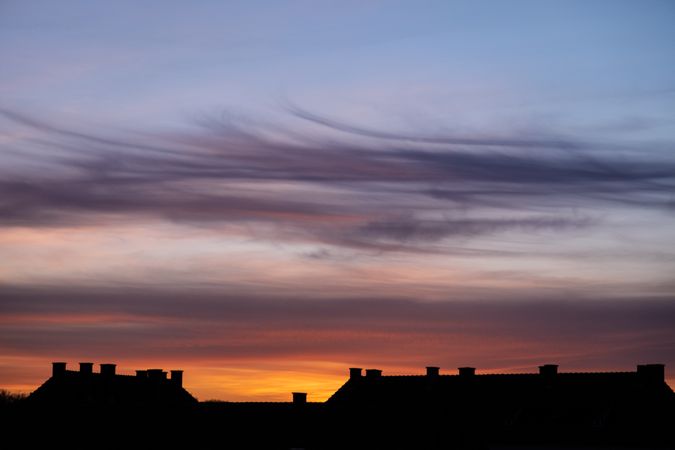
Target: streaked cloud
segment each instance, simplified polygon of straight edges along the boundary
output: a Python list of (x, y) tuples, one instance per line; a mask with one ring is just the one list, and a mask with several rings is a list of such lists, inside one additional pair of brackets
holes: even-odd
[(620, 148), (571, 138), (518, 136), (507, 138), (487, 135), (418, 137), (379, 132), (340, 123), (294, 108), (289, 111), (301, 120), (297, 127), (308, 126), (305, 121), (345, 133), (344, 139), (308, 133), (312, 137), (303, 141), (295, 129), (258, 126), (254, 121), (201, 121), (201, 127), (188, 132), (107, 132), (67, 128), (5, 110), (5, 124), (27, 128), (31, 137), (14, 142), (5, 152), (15, 159), (36, 159), (42, 167), (39, 171), (11, 163), (2, 168), (0, 187), (2, 198), (0, 221), (4, 226), (73, 226), (145, 218), (201, 224), (224, 222), (245, 222), (274, 225), (285, 237), (356, 249), (411, 251), (433, 251), (437, 242), (514, 231), (559, 233), (566, 229), (593, 226), (597, 219), (592, 213), (596, 206), (648, 208), (673, 211), (671, 194), (675, 185), (675, 161), (663, 152), (647, 160), (641, 158), (642, 147)]

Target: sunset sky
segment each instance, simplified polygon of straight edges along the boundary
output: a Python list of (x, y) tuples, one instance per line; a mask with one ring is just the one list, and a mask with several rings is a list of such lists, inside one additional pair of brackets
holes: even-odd
[(291, 391), (308, 391), (310, 400), (323, 400), (346, 380), (348, 367), (380, 368), (387, 374), (420, 374), (428, 364), (453, 374), (458, 366), (475, 366), (479, 372), (534, 372), (539, 364), (558, 363), (561, 371), (634, 370), (637, 363), (665, 363), (669, 385), (675, 386), (675, 4), (665, 1), (198, 1), (5, 1), (0, 2), (0, 388), (29, 393), (51, 374), (51, 361), (117, 363), (120, 374), (143, 368), (185, 369), (185, 386), (201, 400), (289, 400)]

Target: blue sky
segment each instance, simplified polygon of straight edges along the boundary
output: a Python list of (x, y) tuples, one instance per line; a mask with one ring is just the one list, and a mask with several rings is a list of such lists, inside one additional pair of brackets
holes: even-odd
[[(26, 108), (51, 108), (121, 120), (142, 116), (149, 121), (180, 119), (197, 111), (227, 108), (272, 109), (280, 96), (338, 113), (352, 114), (356, 108), (402, 114), (439, 113), (448, 119), (464, 108), (475, 113), (526, 115), (548, 113), (584, 123), (657, 113), (667, 115), (675, 70), (671, 43), (673, 10), (671, 2), (466, 2), (290, 2), (199, 2), (188, 7), (184, 2), (121, 2), (107, 5), (97, 2), (3, 2), (2, 24), (4, 102)], [(625, 110), (619, 111), (612, 102), (622, 99)]]
[[(528, 370), (549, 356), (570, 369), (620, 369), (638, 362), (675, 362), (674, 254), (675, 124), (675, 7), (671, 1), (387, 2), (383, 1), (173, 2), (1, 2), (0, 9), (0, 255), (1, 322), (0, 380), (11, 388), (28, 389), (41, 379), (44, 359), (108, 358), (134, 365), (145, 357), (126, 344), (126, 339), (141, 340), (161, 362), (176, 362), (193, 370), (197, 394), (233, 398), (283, 398), (274, 387), (259, 393), (249, 380), (280, 380), (278, 390), (335, 384), (347, 366), (375, 364), (388, 370), (409, 371), (420, 365), (463, 365), (468, 357), (489, 371)], [(529, 317), (553, 331), (543, 342)], [(606, 327), (592, 328), (603, 315), (609, 319)], [(344, 321), (340, 324), (324, 317), (326, 310)], [(307, 322), (314, 324), (299, 334), (294, 327)]]

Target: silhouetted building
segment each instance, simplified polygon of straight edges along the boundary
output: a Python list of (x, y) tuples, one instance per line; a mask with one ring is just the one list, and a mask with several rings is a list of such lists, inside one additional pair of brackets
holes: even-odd
[[(102, 364), (96, 374), (92, 363), (80, 363), (80, 371), (69, 371), (63, 362), (53, 363), (53, 375), (30, 396), (24, 406), (0, 418), (26, 436), (26, 441), (34, 447), (48, 445), (52, 436), (68, 430), (88, 449), (88, 441), (105, 435), (107, 448), (119, 448), (131, 442), (137, 447), (180, 446), (188, 448), (240, 448), (385, 449), (413, 448), (436, 449), (516, 448), (581, 448), (614, 446), (648, 448), (675, 448), (675, 394), (666, 383), (663, 364), (640, 365), (632, 372), (561, 373), (555, 364), (540, 365), (538, 373), (516, 374), (482, 374), (473, 367), (461, 367), (455, 374), (445, 374), (438, 366), (427, 367), (425, 375), (387, 375), (377, 369), (349, 368), (349, 380), (324, 403), (308, 402), (307, 393), (294, 391), (287, 402), (197, 402), (182, 386), (182, 371), (138, 370), (135, 376), (118, 375), (114, 364)], [(42, 429), (46, 433), (32, 434), (33, 429)]]
[(539, 367), (539, 374), (477, 374), (474, 367), (461, 367), (456, 374), (441, 374), (438, 367), (428, 367), (425, 375), (402, 375), (384, 376), (380, 370), (370, 369), (350, 368), (350, 378), (325, 404), (339, 423), (350, 423), (349, 439), (361, 434), (372, 436), (382, 445), (382, 436), (396, 436), (391, 442), (433, 448), (460, 448), (498, 443), (508, 444), (575, 443), (635, 443), (667, 440), (671, 429), (675, 429), (675, 394), (665, 382), (663, 364), (638, 365), (635, 372), (559, 373), (557, 365), (547, 364)]
[(159, 406), (163, 405), (180, 406), (196, 404), (197, 400), (182, 387), (182, 370), (172, 370), (170, 379), (162, 369), (137, 370), (135, 375), (124, 375), (116, 374), (116, 364), (101, 364), (99, 373), (93, 372), (93, 363), (81, 362), (79, 371), (67, 370), (66, 362), (53, 362), (52, 367), (52, 376), (28, 397), (28, 402), (46, 405), (81, 406), (113, 405), (122, 407), (131, 406)]

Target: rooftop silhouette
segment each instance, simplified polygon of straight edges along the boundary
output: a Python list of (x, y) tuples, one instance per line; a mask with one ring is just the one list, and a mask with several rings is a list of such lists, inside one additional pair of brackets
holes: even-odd
[(456, 374), (441, 374), (439, 367), (426, 367), (426, 375), (383, 375), (381, 370), (367, 369), (364, 376), (361, 368), (351, 368), (349, 380), (326, 401), (331, 405), (363, 405), (389, 407), (395, 405), (424, 403), (429, 401), (456, 404), (461, 401), (480, 402), (483, 407), (502, 405), (510, 405), (521, 412), (528, 404), (555, 405), (558, 410), (568, 404), (585, 405), (589, 408), (617, 397), (638, 399), (663, 397), (668, 398), (674, 394), (665, 381), (665, 366), (661, 364), (638, 365), (635, 372), (559, 373), (556, 364), (539, 365), (539, 373), (513, 374), (479, 374), (474, 367), (460, 367)]
[(15, 415), (4, 411), (4, 419), (18, 427), (43, 425), (57, 433), (76, 419), (93, 439), (113, 432), (115, 445), (126, 445), (124, 439), (142, 437), (144, 445), (175, 444), (179, 442), (193, 448), (240, 444), (249, 448), (486, 448), (498, 446), (570, 446), (618, 445), (663, 448), (675, 447), (672, 426), (675, 421), (675, 394), (665, 381), (665, 366), (661, 364), (638, 365), (635, 371), (617, 372), (560, 372), (556, 364), (543, 364), (536, 373), (502, 374), (483, 374), (474, 367), (462, 367), (450, 374), (432, 365), (421, 375), (388, 375), (377, 369), (349, 368), (349, 379), (324, 403), (308, 402), (308, 392), (289, 392), (289, 402), (199, 402), (182, 387), (183, 372), (175, 369), (168, 373), (160, 369), (137, 370), (135, 375), (118, 375), (114, 364), (101, 364), (99, 373), (94, 372), (92, 363), (81, 363), (78, 371), (68, 370), (65, 362), (54, 362), (52, 376), (25, 400)]
[(78, 405), (124, 405), (128, 406), (139, 405), (189, 405), (198, 402), (193, 396), (183, 388), (183, 370), (171, 370), (169, 379), (167, 372), (160, 369), (137, 370), (135, 376), (116, 374), (116, 364), (100, 364), (100, 370), (97, 374), (93, 369), (94, 364), (90, 362), (80, 362), (78, 371), (67, 370), (67, 362), (52, 362), (52, 376), (28, 397), (28, 401), (45, 404)]

